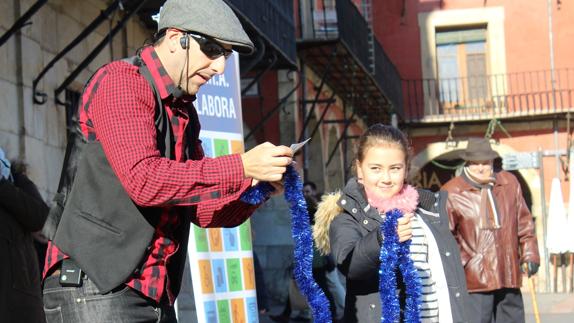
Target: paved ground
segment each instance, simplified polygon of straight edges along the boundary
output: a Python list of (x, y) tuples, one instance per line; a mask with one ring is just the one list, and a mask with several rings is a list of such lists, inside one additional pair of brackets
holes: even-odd
[[(274, 323), (274, 321), (269, 318), (269, 315), (276, 315), (280, 314), (283, 310), (285, 305), (272, 303), (271, 306), (269, 313), (262, 315), (259, 316), (259, 322), (262, 323)], [(293, 319), (289, 321), (291, 322), (289, 323), (298, 323), (311, 322), (311, 320), (297, 320)], [(294, 312), (292, 316), (297, 317), (298, 316), (298, 312)]]
[[(556, 293), (545, 293), (536, 295), (540, 316), (540, 322), (545, 323), (574, 323), (574, 294)], [(526, 323), (536, 323), (535, 319), (533, 307), (532, 297), (527, 289), (523, 289), (523, 293), (526, 317)]]
[[(556, 293), (546, 293), (542, 294), (537, 294), (536, 297), (538, 305), (541, 323), (574, 323), (574, 294)], [(536, 323), (532, 303), (532, 299), (528, 290), (529, 289), (523, 289), (523, 293), (526, 317), (526, 323)], [(280, 304), (272, 304), (270, 312), (272, 314), (279, 314), (283, 308)], [(268, 315), (260, 315), (260, 323), (273, 323), (273, 322)], [(290, 322), (297, 323), (302, 321), (297, 321), (291, 320)]]

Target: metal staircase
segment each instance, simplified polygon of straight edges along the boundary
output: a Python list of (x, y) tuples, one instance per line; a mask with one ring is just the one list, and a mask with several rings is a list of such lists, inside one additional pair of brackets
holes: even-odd
[(368, 43), (369, 63), (368, 67), (371, 73), (375, 76), (375, 59), (374, 36), (372, 20), (372, 5), (371, 0), (362, 0), (362, 12), (365, 19), (368, 25)]

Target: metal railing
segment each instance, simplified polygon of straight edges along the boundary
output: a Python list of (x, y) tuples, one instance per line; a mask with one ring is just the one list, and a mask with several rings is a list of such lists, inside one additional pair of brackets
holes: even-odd
[(293, 0), (272, 0), (264, 1), (242, 0), (225, 0), (236, 8), (252, 22), (254, 26), (282, 51), (285, 56), (293, 62), (296, 62), (295, 28), (293, 4)]
[(395, 112), (400, 115), (404, 115), (403, 108), (403, 96), (401, 86), (401, 80), (399, 72), (395, 66), (387, 56), (379, 42), (375, 40), (374, 44), (375, 64), (375, 79), (386, 95), (391, 102)]
[[(376, 81), (377, 85), (391, 102), (394, 108), (401, 113), (403, 96), (401, 86), (401, 78), (396, 68), (386, 54), (381, 44), (375, 38), (373, 43), (374, 51), (370, 53), (369, 36), (369, 26), (359, 9), (351, 0), (336, 0), (333, 6), (329, 6), (327, 1), (323, 1), (315, 8), (316, 1), (307, 1), (303, 0), (299, 2), (301, 15), (300, 19), (301, 27), (300, 40), (337, 40), (344, 44), (353, 59)], [(374, 74), (370, 68), (373, 61), (375, 65)]]
[(404, 108), (404, 117), (407, 122), (431, 122), (473, 120), (480, 120), (494, 118), (509, 118), (574, 111), (574, 68), (555, 70), (555, 84), (552, 88), (551, 74), (549, 70), (503, 74), (499, 74), (439, 79), (403, 80), (402, 84)]

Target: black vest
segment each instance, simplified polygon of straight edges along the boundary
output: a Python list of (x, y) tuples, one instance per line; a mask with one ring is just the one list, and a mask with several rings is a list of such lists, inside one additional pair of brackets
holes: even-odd
[[(131, 277), (138, 274), (151, 249), (151, 242), (159, 218), (164, 209), (137, 206), (130, 198), (111, 168), (99, 142), (94, 141), (82, 143), (77, 164), (77, 170), (60, 219), (54, 221), (57, 226), (51, 238), (58, 248), (71, 257), (96, 285), (103, 294), (126, 282)], [(156, 122), (158, 149), (163, 156), (174, 160), (174, 150), (175, 144), (170, 122), (152, 77), (148, 69), (138, 56), (125, 60), (139, 67), (139, 72), (146, 78), (156, 97)], [(190, 224), (190, 212), (180, 211), (180, 224), (174, 233), (176, 239), (179, 244), (178, 252), (169, 259), (168, 272), (170, 278), (170, 288), (174, 295), (178, 294), (185, 262)], [(189, 158), (194, 145), (188, 144), (186, 148), (186, 154)]]

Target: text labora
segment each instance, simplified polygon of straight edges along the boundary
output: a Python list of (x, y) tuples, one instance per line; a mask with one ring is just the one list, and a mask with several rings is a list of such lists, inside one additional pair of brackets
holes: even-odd
[(235, 119), (237, 118), (236, 107), (233, 98), (224, 97), (215, 95), (203, 94), (199, 96), (196, 104), (196, 108), (198, 115), (213, 117)]

